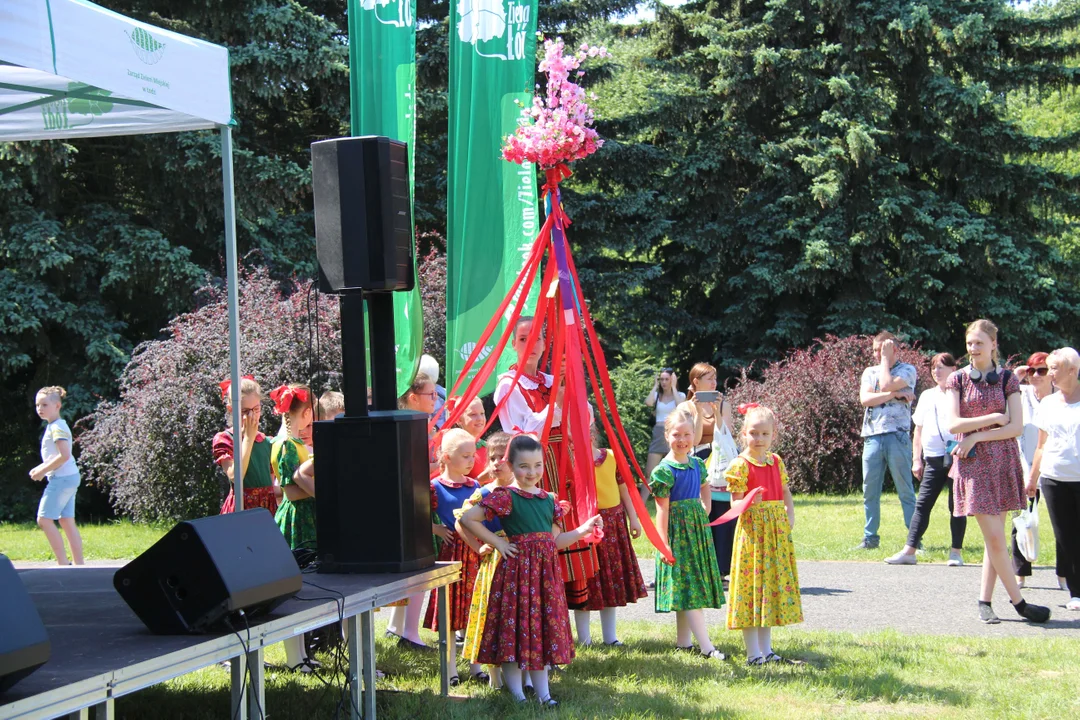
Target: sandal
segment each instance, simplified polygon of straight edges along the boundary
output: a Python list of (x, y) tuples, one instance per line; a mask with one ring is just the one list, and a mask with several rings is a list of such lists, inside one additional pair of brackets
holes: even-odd
[(539, 704), (543, 707), (548, 708), (555, 708), (559, 706), (558, 701), (554, 700), (550, 695), (545, 699), (539, 700)]
[(610, 647), (624, 647), (624, 643), (619, 640), (616, 639), (616, 640), (610, 643), (603, 643), (607, 646)]
[(755, 658), (747, 659), (745, 665), (749, 667), (761, 666), (765, 664), (765, 658), (760, 656)]
[(321, 666), (321, 665), (309, 658), (306, 658), (293, 666), (286, 666), (290, 672), (297, 672), (303, 674), (311, 674), (316, 672)]
[(771, 652), (764, 657), (764, 664), (784, 664), (793, 665), (798, 664), (796, 661), (785, 658), (773, 652)]
[(460, 678), (457, 674), (453, 674), (448, 680), (448, 686), (455, 687), (459, 686), (461, 682)]
[(708, 653), (701, 653), (702, 657), (709, 659), (713, 659), (722, 661), (726, 659), (726, 655), (722, 652), (714, 648), (715, 649)]
[(682, 646), (676, 645), (674, 650), (679, 651), (692, 653), (696, 652), (696, 651), (693, 645), (689, 646)]
[(470, 674), (469, 680), (474, 682), (487, 683), (490, 681), (490, 677), (488, 673), (482, 670)]

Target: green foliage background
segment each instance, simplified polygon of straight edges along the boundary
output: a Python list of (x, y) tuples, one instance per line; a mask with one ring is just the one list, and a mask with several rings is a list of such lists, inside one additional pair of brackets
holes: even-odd
[[(1077, 148), (1077, 1), (1063, 0), (1020, 11), (1004, 0), (695, 0), (675, 9), (658, 6), (656, 21), (627, 26), (609, 21), (634, 9), (635, 0), (540, 0), (539, 27), (569, 40), (607, 44), (615, 57), (588, 66), (605, 148), (577, 166), (565, 192), (579, 270), (610, 357), (659, 359), (684, 371), (696, 360), (711, 360), (729, 378), (755, 359), (775, 359), (826, 334), (850, 335), (890, 328), (929, 349), (961, 351), (963, 322), (985, 315), (999, 322), (1006, 355), (1073, 343), (1080, 302), (1076, 284)], [(137, 344), (157, 337), (172, 318), (198, 307), (196, 287), (223, 277), (219, 140), (213, 132), (55, 142), (0, 144), (0, 394), (11, 409), (0, 421), (8, 442), (0, 456), (0, 517), (27, 515), (37, 490), (24, 479), (36, 456), (40, 424), (32, 410), (32, 394), (40, 385), (63, 384), (71, 393), (64, 413), (71, 421), (117, 395), (117, 380)], [(344, 0), (103, 0), (110, 9), (230, 47), (232, 66), (240, 248), (246, 266), (265, 267), (277, 280), (311, 277), (314, 259), (308, 150), (310, 142), (347, 133), (348, 121), (347, 18)], [(416, 228), (427, 238), (445, 233), (448, 14), (457, 3), (419, 0)], [(108, 510), (83, 492), (81, 512)], [(421, 239), (421, 254), (440, 247)]]

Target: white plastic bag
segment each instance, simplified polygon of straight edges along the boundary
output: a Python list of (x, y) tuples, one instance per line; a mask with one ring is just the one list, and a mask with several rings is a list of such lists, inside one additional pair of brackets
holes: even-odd
[(1024, 509), (1014, 518), (1013, 523), (1016, 530), (1016, 544), (1022, 555), (1031, 563), (1036, 562), (1038, 554), (1038, 500), (1032, 499), (1029, 509)]
[(732, 435), (726, 424), (720, 421), (718, 430), (714, 432), (708, 470), (708, 483), (715, 488), (721, 488), (726, 487), (727, 483), (724, 477), (727, 469), (739, 454), (738, 448)]

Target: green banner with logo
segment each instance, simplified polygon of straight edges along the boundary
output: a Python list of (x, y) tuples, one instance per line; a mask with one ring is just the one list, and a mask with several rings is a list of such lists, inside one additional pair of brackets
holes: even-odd
[[(501, 142), (519, 125), (521, 108), (517, 103), (531, 104), (535, 80), (537, 0), (455, 0), (451, 7), (449, 101), (448, 229), (446, 386), (451, 387), (523, 266), (543, 220), (538, 204), (534, 166), (510, 163), (501, 158)], [(516, 359), (508, 346), (498, 366), (501, 373)], [(535, 308), (536, 288), (525, 307)], [(487, 346), (478, 357), (486, 359), (492, 348)], [(485, 390), (493, 390), (496, 380), (493, 375)], [(477, 362), (470, 374), (480, 369)]]
[[(378, 135), (409, 143), (410, 195), (413, 193), (415, 126), (416, 39), (415, 28), (415, 0), (348, 0), (350, 53), (351, 131), (352, 136)], [(403, 394), (408, 388), (415, 373), (423, 343), (422, 310), (419, 287), (417, 282), (413, 291), (394, 293), (395, 331), (398, 395)]]

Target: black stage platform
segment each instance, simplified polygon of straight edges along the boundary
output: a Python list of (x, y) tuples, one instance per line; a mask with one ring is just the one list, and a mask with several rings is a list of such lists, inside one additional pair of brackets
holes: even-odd
[[(243, 643), (233, 634), (173, 636), (152, 635), (114, 590), (111, 580), (116, 567), (62, 567), (22, 570), (19, 574), (48, 630), (52, 646), (51, 660), (0, 697), (0, 718), (52, 718), (94, 707), (97, 717), (112, 717), (112, 699), (224, 660), (233, 660), (234, 695), (238, 694), (245, 662), (251, 665), (248, 702), (241, 703), (244, 718), (257, 702), (269, 714), (262, 696), (262, 648), (338, 620), (340, 602), (326, 598), (344, 596), (344, 618), (359, 617), (360, 622), (348, 622), (350, 661), (355, 706), (361, 706), (360, 678), (371, 691), (361, 699), (365, 717), (374, 718), (374, 640), (371, 614), (377, 608), (416, 593), (451, 584), (458, 576), (458, 563), (439, 563), (430, 569), (398, 574), (348, 575), (306, 574), (303, 591), (270, 614), (251, 621), (249, 643), (247, 628), (239, 631), (251, 654), (244, 658)], [(445, 633), (439, 633), (442, 644), (442, 687), (446, 694)], [(444, 602), (440, 602), (440, 613), (445, 613)]]

